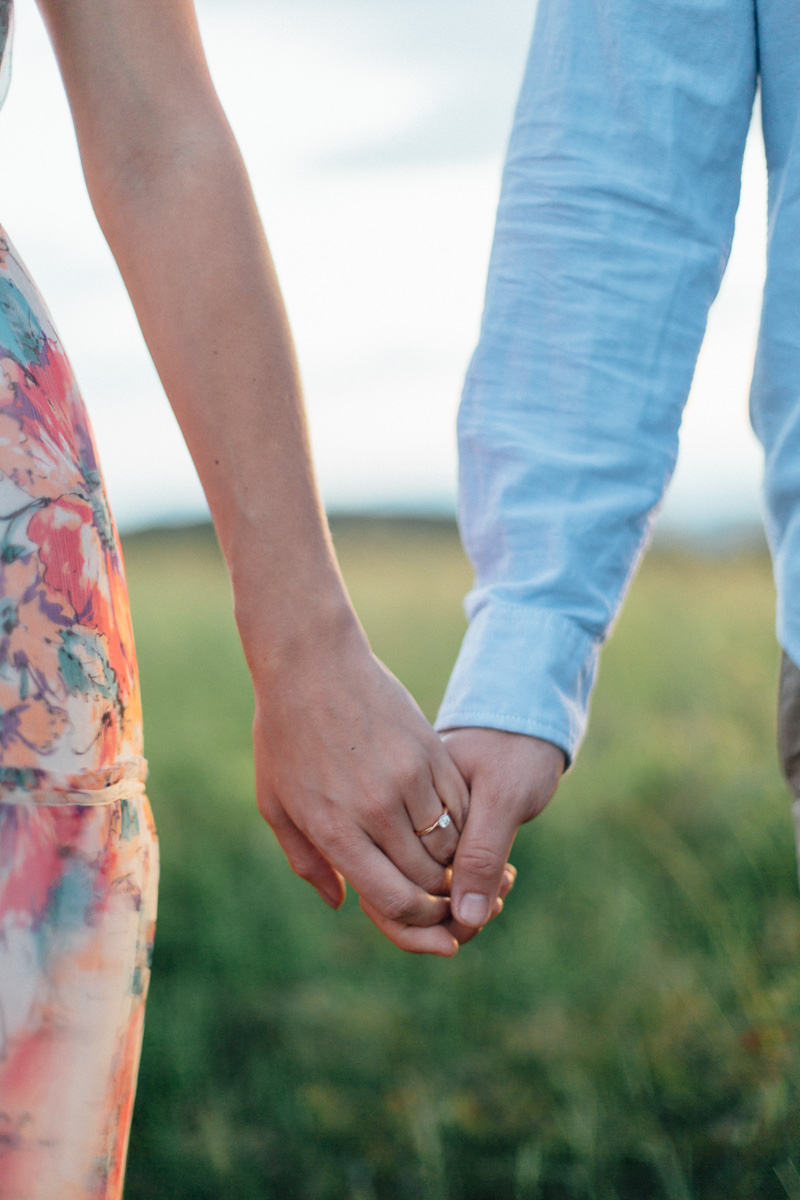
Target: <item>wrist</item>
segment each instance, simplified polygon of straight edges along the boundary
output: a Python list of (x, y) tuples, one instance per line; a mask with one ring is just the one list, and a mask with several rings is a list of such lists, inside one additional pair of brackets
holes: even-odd
[(336, 587), (318, 587), (289, 594), (253, 597), (246, 593), (234, 597), (234, 611), (246, 660), (255, 685), (270, 686), (289, 672), (297, 675), (307, 668), (318, 669), (321, 662), (346, 651), (370, 653), (368, 642), (343, 585)]

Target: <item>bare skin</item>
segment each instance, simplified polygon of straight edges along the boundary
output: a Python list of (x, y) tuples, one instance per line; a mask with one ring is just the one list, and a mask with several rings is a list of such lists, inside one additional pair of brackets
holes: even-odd
[[(75, 124), (89, 194), (134, 305), (147, 343), (200, 475), (232, 579), (236, 617), (255, 692), (254, 740), (258, 805), (295, 869), (334, 907), (341, 904), (349, 880), (378, 928), (404, 950), (450, 956), (478, 927), (450, 920), (448, 864), (459, 840), (455, 827), (419, 839), (413, 831), (434, 822), (445, 803), (460, 827), (467, 811), (467, 788), (447, 752), (407, 692), (373, 656), (341, 580), (314, 480), (296, 360), (278, 283), (241, 157), (210, 80), (191, 0), (38, 0), (57, 55)], [(512, 882), (501, 870), (492, 880), (489, 913), (498, 911), (497, 895)]]
[(462, 931), (460, 940), (466, 940), (466, 929), (479, 930), (493, 911), (496, 896), (503, 893), (505, 869), (517, 831), (524, 824), (540, 814), (554, 794), (564, 769), (565, 756), (559, 748), (546, 741), (525, 735), (484, 728), (462, 728), (444, 732), (443, 739), (470, 790), (469, 810), (455, 856), (451, 889), (453, 911)]

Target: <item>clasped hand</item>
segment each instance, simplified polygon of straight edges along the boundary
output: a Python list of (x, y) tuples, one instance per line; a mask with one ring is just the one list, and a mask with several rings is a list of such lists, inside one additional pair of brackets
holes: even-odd
[[(256, 695), (254, 741), (258, 806), (280, 843), (293, 870), (312, 885), (329, 905), (338, 909), (345, 897), (345, 880), (358, 892), (362, 909), (393, 943), (406, 951), (451, 956), (499, 911), (516, 874), (507, 860), (518, 826), (540, 812), (554, 791), (563, 768), (563, 752), (539, 739), (488, 729), (459, 729), (437, 736), (408, 692), (373, 655), (362, 632), (356, 628), (346, 639), (294, 656), (295, 660), (254, 679)], [(420, 838), (417, 832), (430, 826), (446, 808), (452, 823)]]

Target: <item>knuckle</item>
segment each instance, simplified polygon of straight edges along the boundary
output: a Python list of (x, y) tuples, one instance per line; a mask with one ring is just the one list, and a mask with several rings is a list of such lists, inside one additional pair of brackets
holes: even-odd
[(319, 831), (319, 835), (313, 839), (334, 857), (338, 858), (348, 853), (352, 846), (353, 838), (353, 829), (340, 821), (329, 820)]
[(430, 782), (430, 771), (419, 757), (409, 754), (399, 759), (395, 766), (394, 773), (395, 783), (404, 795), (414, 791), (424, 785), (427, 786)]
[(510, 802), (509, 809), (514, 813), (519, 826), (527, 823), (539, 815), (546, 805), (549, 799), (549, 795), (544, 793), (537, 787), (527, 788), (525, 793)]
[(315, 869), (316, 865), (307, 855), (287, 854), (287, 860), (292, 870), (297, 876), (306, 881), (311, 882), (314, 878), (316, 873)]
[(384, 829), (391, 824), (392, 816), (392, 800), (387, 796), (375, 793), (367, 796), (364, 800), (362, 806), (362, 816), (371, 828)]
[(448, 887), (448, 880), (450, 873), (444, 868), (431, 871), (425, 876), (418, 881), (420, 886), (430, 895), (442, 895), (447, 893)]
[(493, 851), (486, 847), (478, 845), (473, 845), (461, 849), (458, 858), (458, 866), (461, 873), (485, 881), (492, 881), (500, 869), (497, 857)]
[(380, 907), (385, 916), (392, 922), (406, 924), (414, 917), (415, 907), (412, 897), (402, 894), (392, 893), (385, 897)]

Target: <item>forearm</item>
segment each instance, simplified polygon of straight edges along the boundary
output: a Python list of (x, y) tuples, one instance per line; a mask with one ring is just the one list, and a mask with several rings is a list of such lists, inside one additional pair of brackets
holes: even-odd
[[(447, 871), (467, 802), (463, 780), (409, 694), (372, 655), (340, 577), (313, 476), (297, 365), (280, 292), (241, 157), (210, 81), (190, 0), (39, 0), (65, 77), (91, 200), (131, 295), (145, 337), (200, 474), (232, 576), (237, 618), (255, 690), (254, 744), (257, 800), (295, 871), (338, 907), (348, 879), (381, 930), (404, 949), (448, 955), (472, 932), (441, 926), (450, 916)], [(453, 816), (450, 825), (417, 837), (441, 816), (443, 804)]]
[(438, 726), (485, 725), (548, 738), (572, 756), (583, 734), (599, 648), (616, 613), (675, 461), (680, 421), (710, 306), (719, 284), (733, 232), (741, 161), (755, 82), (751, 18), (744, 4), (709, 8), (686, 35), (686, 8), (675, 1), (626, 0), (599, 6), (590, 0), (540, 0), (532, 49), (506, 164), (479, 346), (469, 372), (459, 417), (462, 530), (477, 575), (469, 601), (470, 628), (440, 716)]
[(274, 648), (288, 649), (316, 623), (323, 631), (355, 623), (335, 562), (312, 471), (299, 376), (291, 336), (269, 251), (240, 155), (224, 118), (210, 116), (200, 137), (196, 130), (174, 131), (175, 149), (146, 170), (100, 171), (88, 176), (92, 201), (132, 299), (149, 348), (200, 475), (232, 577), (238, 617), (249, 659), (269, 656)]
[(241, 156), (211, 82), (191, 0), (38, 0), (56, 50), (75, 122), (82, 163), (92, 202), (132, 299), (147, 342), (201, 478), (233, 579), (237, 615), (251, 668), (257, 670), (277, 648), (310, 643), (310, 622), (358, 629), (338, 573), (313, 478), (296, 361), (280, 291)]

